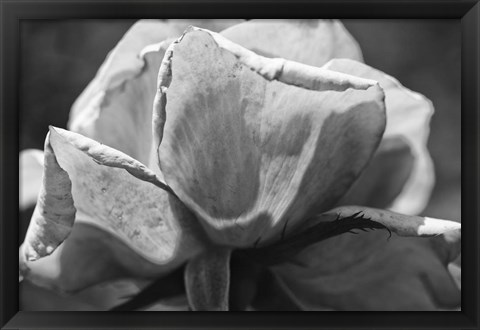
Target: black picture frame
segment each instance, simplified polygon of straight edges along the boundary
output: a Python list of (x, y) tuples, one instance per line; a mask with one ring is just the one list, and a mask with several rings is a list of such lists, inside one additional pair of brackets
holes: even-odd
[[(2, 81), (0, 95), (1, 104), (0, 119), (0, 180), (1, 184), (0, 197), (0, 240), (1, 244), (0, 323), (3, 329), (22, 329), (26, 328), (47, 329), (53, 328), (66, 329), (132, 328), (139, 329), (154, 328), (165, 329), (216, 328), (237, 329), (302, 329), (378, 328), (387, 329), (425, 328), (446, 329), (478, 329), (479, 291), (479, 206), (479, 141), (480, 77), (479, 73), (480, 45), (480, 4), (475, 0), (365, 1), (361, 0), (313, 1), (247, 1), (190, 0), (162, 1), (114, 1), (0, 0), (1, 26), (1, 65)], [(298, 313), (294, 312), (224, 313), (134, 312), (31, 312), (19, 311), (17, 268), (18, 264), (18, 178), (19, 124), (18, 120), (19, 74), (19, 21), (24, 19), (139, 18), (231, 18), (235, 17), (254, 18), (326, 18), (436, 18), (460, 20), (462, 29), (462, 87), (462, 216), (463, 220), (462, 263), (462, 312), (344, 312)]]

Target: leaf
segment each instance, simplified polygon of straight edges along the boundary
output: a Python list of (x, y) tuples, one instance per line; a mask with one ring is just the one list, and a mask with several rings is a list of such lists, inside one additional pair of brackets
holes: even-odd
[(268, 59), (255, 54), (211, 32), (192, 29), (169, 47), (159, 72), (158, 94), (156, 98), (154, 120), (159, 162), (166, 181), (185, 204), (199, 217), (212, 240), (220, 244), (239, 247), (251, 246), (260, 236), (263, 245), (278, 239), (288, 218), (290, 226), (294, 226), (308, 215), (331, 207), (345, 192), (369, 160), (380, 140), (385, 123), (382, 92), (375, 82), (279, 59)]
[(231, 251), (228, 249), (223, 249), (219, 247), (213, 247), (202, 254), (192, 259), (187, 263), (185, 273), (185, 283), (188, 301), (190, 308), (194, 311), (229, 311), (230, 270), (230, 259)]

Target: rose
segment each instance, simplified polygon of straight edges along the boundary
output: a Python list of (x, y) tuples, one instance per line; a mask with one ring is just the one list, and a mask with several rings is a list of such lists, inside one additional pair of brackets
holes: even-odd
[[(46, 141), (44, 186), (21, 255), (21, 269), (25, 277), (38, 284), (71, 292), (116, 277), (159, 277), (186, 263), (186, 287), (190, 305), (193, 309), (227, 309), (230, 249), (236, 248), (263, 265), (268, 264), (281, 285), (302, 309), (427, 309), (458, 304), (459, 292), (445, 268), (459, 244), (459, 224), (407, 216), (361, 207), (345, 207), (328, 211), (337, 205), (369, 204), (368, 196), (385, 190), (380, 206), (409, 214), (422, 210), (432, 185), (431, 162), (425, 147), (431, 106), (424, 98), (405, 89), (394, 79), (355, 61), (333, 60), (320, 69), (289, 61), (265, 59), (227, 40), (232, 40), (263, 55), (282, 57), (320, 66), (333, 57), (362, 58), (357, 45), (337, 21), (301, 23), (251, 22), (238, 25), (223, 32), (227, 39), (207, 31), (191, 30), (169, 48), (170, 41), (144, 48), (140, 61), (133, 56), (146, 45), (167, 37), (156, 33), (173, 27), (155, 22), (138, 23), (127, 35), (73, 108), (70, 129), (109, 145), (104, 146), (77, 134), (53, 128)], [(387, 243), (376, 234), (327, 238), (355, 228), (379, 228), (381, 224), (402, 235), (442, 235), (431, 241), (395, 239)], [(379, 170), (391, 158), (401, 160), (389, 175), (391, 181), (378, 185)], [(149, 127), (156, 75), (165, 51), (154, 109), (153, 153)], [(315, 46), (303, 35), (313, 35), (323, 40)], [(384, 274), (371, 275), (380, 263)], [(385, 92), (387, 127), (385, 121), (382, 87)], [(288, 38), (269, 39), (273, 32)], [(71, 233), (53, 255), (46, 257)], [(351, 217), (358, 211), (368, 219)], [(337, 73), (346, 72), (374, 81)], [(442, 285), (443, 291), (430, 289)], [(386, 301), (386, 295), (397, 297)], [(415, 257), (406, 254), (415, 250)], [(157, 155), (162, 171), (157, 167)], [(340, 214), (342, 219), (332, 222)]]

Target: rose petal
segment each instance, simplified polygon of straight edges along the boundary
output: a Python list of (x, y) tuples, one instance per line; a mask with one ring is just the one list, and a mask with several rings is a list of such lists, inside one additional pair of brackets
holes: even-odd
[(44, 156), (42, 151), (33, 149), (28, 149), (20, 152), (19, 163), (20, 185), (19, 206), (22, 211), (35, 205), (42, 185), (42, 181), (44, 162), (43, 160)]
[(444, 263), (432, 247), (429, 239), (391, 237), (388, 241), (384, 232), (378, 231), (358, 235), (344, 234), (316, 244), (304, 250), (291, 261), (273, 268), (284, 288), (303, 310), (319, 310), (327, 308), (338, 310), (387, 310), (391, 311), (404, 310), (434, 310), (440, 308), (452, 308), (460, 305), (460, 291), (450, 275)]
[(50, 255), (35, 261), (28, 261), (23, 259), (22, 246), (20, 257), (20, 270), (26, 280), (40, 287), (48, 289), (65, 294), (72, 294), (94, 285), (115, 279), (132, 277), (151, 278), (161, 276), (170, 270), (171, 266), (159, 265), (145, 259), (121, 240), (101, 228), (77, 220), (68, 238)]
[(338, 203), (338, 205), (364, 205), (379, 208), (387, 208), (399, 196), (410, 177), (414, 167), (415, 162), (415, 158), (411, 151), (410, 145), (403, 138), (397, 137), (385, 138), (381, 143), (374, 156), (360, 176), (347, 193)]
[(207, 29), (213, 31), (218, 32), (246, 21), (243, 19), (169, 19), (165, 20), (170, 26), (176, 28), (180, 33), (174, 36), (178, 37), (182, 33), (190, 26), (196, 26)]
[(71, 120), (74, 120), (76, 116), (86, 108), (96, 94), (113, 89), (142, 73), (145, 69), (157, 72), (154, 68), (145, 68), (146, 62), (138, 56), (144, 48), (148, 45), (162, 42), (170, 38), (178, 37), (189, 25), (196, 25), (211, 29), (215, 31), (220, 31), (232, 25), (242, 22), (244, 20), (166, 20), (144, 19), (135, 23), (125, 34), (116, 46), (110, 53), (94, 79), (83, 93), (76, 101), (72, 109)]
[(261, 55), (268, 57), (281, 57), (290, 60), (314, 66), (320, 66), (333, 58), (349, 58), (359, 61), (363, 60), (361, 51), (356, 41), (348, 32), (339, 20), (301, 20), (252, 20), (229, 28), (221, 33), (225, 37)]
[[(223, 29), (242, 20), (171, 20), (167, 21), (153, 20), (140, 20), (130, 28), (115, 48), (111, 52), (94, 79), (76, 101), (73, 105), (68, 128), (123, 152), (145, 164), (149, 164), (151, 148), (151, 129), (152, 107), (158, 70), (166, 48), (169, 43), (166, 39), (180, 36), (187, 27), (192, 24), (198, 24), (216, 29)], [(165, 47), (158, 47), (155, 51), (141, 52), (147, 45), (164, 42)]]
[(231, 246), (249, 246), (259, 239), (263, 242), (278, 238), (287, 219), (293, 226), (307, 214), (330, 208), (345, 192), (367, 162), (377, 146), (383, 132), (384, 124), (383, 93), (375, 82), (279, 59), (268, 59), (257, 55), (215, 34), (202, 30), (191, 30), (169, 48), (159, 73), (159, 86), (155, 104), (154, 125), (157, 141), (161, 141), (159, 149), (159, 161), (166, 180), (182, 201), (201, 218), (212, 239), (217, 242)]
[(215, 247), (192, 259), (187, 263), (185, 271), (185, 284), (189, 305), (193, 311), (229, 311), (230, 271), (230, 262), (231, 250)]
[(155, 91), (155, 87), (158, 69), (168, 42), (165, 42), (155, 50), (144, 54), (137, 61), (142, 61), (143, 67), (131, 77), (118, 85), (107, 86), (102, 89), (97, 86), (98, 82), (94, 80), (73, 106), (68, 128), (123, 152), (144, 163), (149, 164), (152, 138), (151, 133), (152, 107)]
[(76, 211), (71, 193), (71, 182), (68, 174), (59, 165), (55, 154), (50, 143), (50, 134), (48, 134), (45, 142), (44, 161), (44, 171), (42, 179), (42, 185), (38, 196), (38, 200), (28, 229), (26, 235), (23, 250), (25, 257), (28, 261), (35, 260), (45, 256), (53, 252), (61, 242), (63, 242), (69, 234), (74, 223)]
[[(349, 60), (334, 59), (323, 67), (331, 70), (351, 74), (361, 77), (377, 80), (385, 91), (385, 100), (387, 115), (387, 124), (382, 143), (377, 153), (380, 157), (374, 158), (374, 162), (371, 166), (375, 168), (381, 167), (387, 157), (397, 157), (388, 146), (388, 141), (400, 138), (407, 143), (414, 158), (413, 168), (404, 184), (404, 168), (400, 166), (392, 166), (389, 176), (383, 175), (381, 170), (377, 172), (366, 170), (364, 180), (361, 176), (357, 188), (352, 188), (355, 192), (346, 197), (339, 205), (350, 204), (361, 204), (365, 192), (360, 188), (365, 181), (375, 182), (380, 181), (386, 182), (382, 186), (391, 185), (391, 191), (400, 191), (399, 195), (394, 199), (388, 201), (388, 205), (379, 205), (382, 203), (367, 204), (369, 205), (384, 208), (388, 206), (393, 211), (406, 214), (417, 214), (422, 211), (429, 199), (434, 183), (434, 173), (432, 161), (426, 146), (429, 133), (429, 122), (434, 110), (430, 101), (420, 94), (411, 91), (404, 87), (394, 78), (364, 64)], [(371, 191), (381, 198), (383, 198), (379, 192)]]
[[(190, 256), (200, 252), (201, 246), (197, 238), (195, 220), (190, 212), (174, 197), (161, 187), (167, 187), (155, 175), (142, 164), (122, 153), (77, 134), (63, 130), (51, 128), (49, 141), (58, 163), (68, 174), (72, 182), (72, 194), (77, 212), (75, 221), (90, 224), (113, 235), (142, 257), (154, 264), (161, 266), (167, 271), (177, 266)], [(36, 232), (26, 234), (41, 238)], [(26, 252), (25, 259), (29, 259), (28, 249)], [(61, 239), (55, 243), (61, 243)]]

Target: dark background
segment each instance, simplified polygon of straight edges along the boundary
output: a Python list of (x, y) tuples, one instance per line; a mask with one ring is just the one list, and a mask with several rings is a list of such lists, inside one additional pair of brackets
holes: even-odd
[[(459, 221), (461, 217), (460, 189), (461, 147), (460, 58), (460, 25), (458, 20), (431, 20), (343, 20), (344, 24), (360, 44), (366, 63), (395, 77), (408, 88), (423, 94), (433, 101), (436, 112), (432, 119), (429, 146), (436, 169), (437, 183), (430, 202), (424, 214), (433, 217), (445, 218)], [(69, 20), (43, 21), (22, 21), (21, 27), (20, 125), (20, 149), (33, 148), (42, 149), (48, 126), (66, 127), (71, 105), (95, 74), (108, 53), (135, 20)]]

